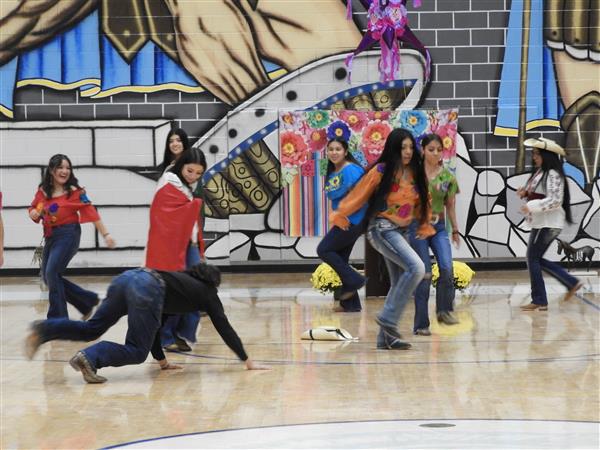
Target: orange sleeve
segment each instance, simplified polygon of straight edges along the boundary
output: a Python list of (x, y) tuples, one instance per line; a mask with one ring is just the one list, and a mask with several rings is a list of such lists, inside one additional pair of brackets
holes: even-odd
[(340, 203), (337, 210), (331, 213), (329, 217), (330, 224), (335, 225), (341, 228), (345, 228), (349, 226), (348, 216), (359, 210), (367, 203), (380, 182), (383, 174), (379, 164), (370, 170), (352, 189)]
[[(427, 214), (425, 218), (419, 217), (420, 226), (417, 229), (417, 235), (422, 238), (426, 238), (432, 236), (436, 234), (435, 228), (431, 224), (432, 216), (431, 203), (432, 197), (430, 192), (428, 195), (428, 203)], [(418, 215), (421, 216), (421, 214)]]
[(42, 190), (38, 189), (30, 206), (28, 209), (28, 214), (32, 209), (37, 209), (40, 214), (40, 217), (36, 220), (31, 219), (36, 223), (39, 223), (41, 219), (41, 213), (43, 209), (44, 204), (45, 196)]

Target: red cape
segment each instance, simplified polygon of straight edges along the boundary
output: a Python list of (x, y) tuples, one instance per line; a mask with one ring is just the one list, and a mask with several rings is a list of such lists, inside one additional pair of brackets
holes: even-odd
[(159, 270), (176, 271), (185, 269), (186, 252), (192, 233), (194, 224), (199, 220), (199, 215), (202, 204), (202, 199), (190, 199), (172, 184), (168, 183), (156, 192), (150, 208), (150, 225), (146, 256), (146, 267)]

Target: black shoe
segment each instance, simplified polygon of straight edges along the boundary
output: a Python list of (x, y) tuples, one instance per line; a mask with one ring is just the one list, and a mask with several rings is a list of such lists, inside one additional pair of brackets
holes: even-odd
[(192, 350), (192, 348), (188, 345), (186, 341), (180, 338), (176, 337), (175, 339), (175, 343), (177, 347), (177, 350), (183, 352), (188, 352)]
[(442, 323), (446, 325), (454, 325), (459, 324), (459, 321), (449, 312), (445, 311), (437, 314), (437, 319), (439, 323)]
[(91, 307), (88, 312), (82, 315), (81, 320), (82, 321), (86, 321), (91, 317), (94, 312), (95, 308), (100, 302), (100, 298), (98, 296), (95, 302)]
[(392, 338), (385, 336), (384, 343), (378, 343), (377, 346), (378, 349), (397, 350), (407, 350), (411, 348), (411, 343), (407, 342), (400, 339)]
[(87, 383), (94, 384), (98, 384), (106, 382), (108, 380), (106, 378), (96, 374), (96, 370), (91, 365), (89, 361), (83, 352), (79, 351), (72, 357), (69, 363), (74, 370), (81, 372), (84, 379)]
[(430, 332), (429, 328), (421, 328), (414, 331), (415, 336), (416, 335), (425, 336), (431, 336), (431, 332)]
[(383, 332), (388, 336), (395, 339), (401, 340), (402, 336), (398, 330), (396, 326), (392, 326), (381, 321), (381, 320), (378, 315), (375, 318), (376, 323), (380, 326)]

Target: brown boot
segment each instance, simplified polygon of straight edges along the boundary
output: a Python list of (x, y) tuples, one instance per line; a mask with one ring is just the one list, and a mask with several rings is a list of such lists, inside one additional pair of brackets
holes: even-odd
[(575, 296), (577, 291), (583, 287), (583, 282), (579, 281), (578, 281), (575, 286), (570, 289), (565, 295), (563, 299), (563, 301), (568, 301), (574, 296)]

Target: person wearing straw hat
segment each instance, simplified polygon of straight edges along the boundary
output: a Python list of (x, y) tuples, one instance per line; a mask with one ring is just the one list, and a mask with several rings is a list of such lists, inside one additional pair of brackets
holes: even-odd
[(573, 223), (570, 207), (570, 195), (567, 181), (562, 166), (562, 157), (566, 156), (564, 149), (553, 140), (540, 137), (527, 139), (524, 144), (532, 149), (533, 168), (532, 173), (525, 186), (518, 189), (517, 193), (521, 199), (528, 200), (519, 210), (525, 215), (531, 229), (527, 250), (527, 264), (530, 276), (532, 303), (520, 307), (524, 311), (546, 311), (548, 307), (547, 295), (542, 274), (543, 271), (555, 278), (568, 289), (565, 300), (570, 299), (582, 285), (581, 281), (569, 274), (560, 264), (543, 258), (552, 241), (559, 235), (566, 222)]

